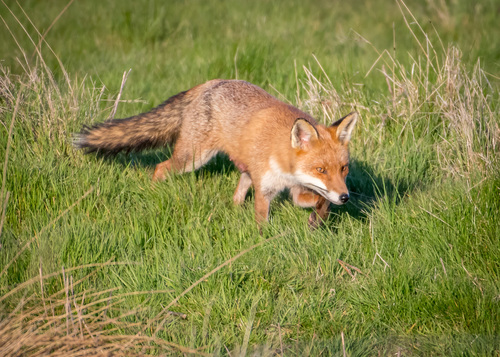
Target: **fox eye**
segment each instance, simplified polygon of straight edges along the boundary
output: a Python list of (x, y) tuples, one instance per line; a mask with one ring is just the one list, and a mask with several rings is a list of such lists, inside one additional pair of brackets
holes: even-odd
[(316, 170), (320, 173), (324, 173), (327, 171), (325, 169), (321, 167), (317, 167)]
[(342, 166), (341, 171), (343, 172), (347, 172), (348, 171), (348, 167), (349, 166), (346, 165)]

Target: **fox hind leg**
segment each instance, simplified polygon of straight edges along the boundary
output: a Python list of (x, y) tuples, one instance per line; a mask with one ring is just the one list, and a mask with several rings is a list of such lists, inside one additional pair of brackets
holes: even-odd
[(190, 150), (182, 149), (186, 147), (180, 141), (175, 147), (171, 158), (161, 163), (157, 164), (153, 176), (153, 181), (161, 181), (165, 180), (167, 173), (172, 172), (182, 173), (194, 171), (207, 163), (212, 157), (216, 155), (218, 151), (206, 146), (206, 145), (197, 147), (191, 146)]

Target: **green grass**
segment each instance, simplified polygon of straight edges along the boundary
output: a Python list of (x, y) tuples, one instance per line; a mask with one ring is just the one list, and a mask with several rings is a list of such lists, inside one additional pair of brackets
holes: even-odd
[[(14, 335), (29, 353), (45, 354), (36, 341), (51, 331), (69, 346), (80, 346), (68, 336), (96, 343), (89, 335), (122, 335), (122, 344), (108, 344), (117, 354), (182, 352), (181, 346), (210, 354), (303, 355), (353, 355), (498, 355), (500, 351), (500, 232), (499, 100), (500, 29), (497, 25), (498, 2), (411, 2), (405, 3), (374, 1), (198, 2), (74, 1), (47, 34), (40, 55), (34, 49), (40, 37), (17, 3), (0, 5), (2, 20), (0, 50), (0, 156), (5, 158), (0, 214), (0, 317), (0, 352), (8, 356)], [(108, 157), (81, 154), (71, 147), (71, 135), (86, 125), (107, 120), (120, 90), (123, 72), (133, 68), (123, 88), (116, 118), (147, 110), (176, 93), (213, 78), (245, 78), (327, 122), (356, 108), (362, 114), (351, 143), (351, 166), (348, 182), (353, 198), (346, 206), (333, 208), (326, 226), (313, 232), (306, 227), (309, 210), (296, 207), (284, 194), (271, 203), (271, 221), (260, 234), (254, 222), (252, 194), (241, 208), (231, 204), (239, 173), (223, 154), (197, 172), (169, 177), (164, 184), (151, 185), (153, 165), (169, 157), (168, 149)], [(25, 1), (22, 8), (42, 34), (68, 2)], [(155, 336), (154, 342), (126, 337), (142, 330), (144, 336)], [(198, 280), (225, 262), (229, 263), (193, 287)], [(231, 257), (260, 242), (259, 246), (230, 262)], [(55, 352), (50, 339), (40, 343)], [(167, 315), (165, 309), (187, 315)]]

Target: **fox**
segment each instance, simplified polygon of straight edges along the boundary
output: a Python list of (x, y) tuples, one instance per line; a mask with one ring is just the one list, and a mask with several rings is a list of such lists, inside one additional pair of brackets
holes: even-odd
[(112, 119), (89, 127), (85, 125), (81, 132), (74, 136), (73, 145), (90, 153), (116, 154), (121, 151), (128, 152), (173, 145), (173, 151), (169, 159), (156, 165), (152, 178), (153, 182), (164, 181), (169, 174), (190, 172), (203, 166), (219, 152), (225, 153), (240, 172), (240, 178), (233, 196), (233, 203), (240, 206), (245, 200), (249, 189), (253, 186), (255, 219), (259, 227), (269, 219), (270, 202), (279, 192), (288, 189), (294, 203), (301, 207), (314, 207), (307, 222), (311, 228), (316, 228), (327, 219), (330, 203), (341, 205), (347, 202), (350, 196), (346, 184), (346, 177), (349, 171), (349, 142), (359, 114), (354, 111), (328, 126), (319, 123), (310, 115), (278, 99), (259, 87), (246, 81), (214, 79), (173, 96), (148, 112), (122, 119)]

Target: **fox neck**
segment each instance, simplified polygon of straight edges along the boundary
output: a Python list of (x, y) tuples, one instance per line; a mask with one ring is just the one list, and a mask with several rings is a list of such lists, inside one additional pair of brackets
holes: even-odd
[(277, 193), (283, 190), (283, 189), (295, 186), (300, 185), (298, 179), (293, 170), (293, 165), (286, 169), (282, 168), (282, 167), (275, 158), (271, 157), (269, 161), (269, 169), (262, 178), (261, 185), (262, 191), (267, 195), (272, 197)]

